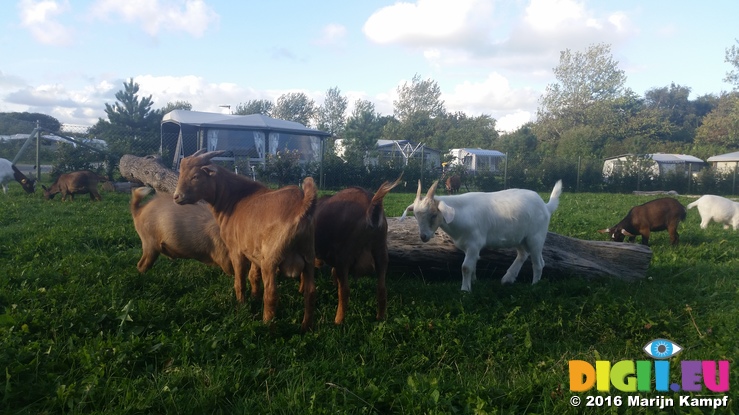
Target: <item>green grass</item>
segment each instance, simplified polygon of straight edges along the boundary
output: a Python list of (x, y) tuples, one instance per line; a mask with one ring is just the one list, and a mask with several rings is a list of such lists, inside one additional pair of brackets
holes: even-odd
[[(619, 409), (571, 408), (567, 360), (646, 360), (642, 347), (654, 338), (668, 338), (686, 348), (672, 363), (676, 374), (679, 360), (731, 360), (731, 392), (739, 386), (736, 359), (739, 354), (739, 289), (737, 284), (739, 233), (713, 225), (701, 231), (697, 211), (691, 210), (680, 229), (681, 245), (671, 248), (666, 232), (654, 234), (651, 240), (654, 257), (646, 279), (637, 282), (577, 277), (548, 279), (545, 267), (543, 280), (534, 287), (523, 276), (513, 285), (501, 286), (500, 275), (481, 275), (470, 293), (460, 293), (461, 275), (457, 270), (446, 279), (428, 280), (412, 275), (388, 275), (388, 319), (376, 322), (373, 278), (352, 280), (352, 299), (344, 326), (333, 325), (337, 292), (327, 276), (319, 274), (315, 330), (301, 336), (302, 300), (295, 280), (281, 279), (278, 317), (272, 325), (263, 325), (259, 302), (237, 307), (230, 278), (195, 261), (170, 261), (162, 257), (145, 276), (135, 270), (141, 247), (130, 218), (127, 195), (103, 193), (103, 202), (93, 203), (80, 196), (76, 202), (45, 201), (12, 185), (9, 196), (0, 195), (0, 373), (5, 372), (0, 414), (102, 413), (177, 413), (190, 414), (273, 413), (477, 413), (481, 414), (658, 413), (655, 409), (623, 406)], [(627, 195), (565, 193), (549, 230), (582, 239), (605, 240), (596, 230), (615, 224), (629, 208), (651, 198)], [(387, 215), (399, 216), (415, 195), (391, 193), (386, 200)], [(715, 413), (736, 413), (739, 407), (732, 394), (729, 407)], [(662, 413), (691, 413), (687, 408), (666, 408)], [(692, 409), (693, 414), (712, 411)], [(595, 390), (578, 396), (599, 394)]]

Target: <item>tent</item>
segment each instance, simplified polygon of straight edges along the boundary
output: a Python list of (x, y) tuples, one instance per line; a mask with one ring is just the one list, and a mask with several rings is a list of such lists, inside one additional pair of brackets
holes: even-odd
[(202, 148), (212, 151), (217, 150), (225, 150), (224, 156), (218, 159), (226, 160), (246, 159), (251, 165), (264, 163), (267, 155), (287, 151), (298, 151), (301, 162), (318, 162), (322, 160), (323, 141), (330, 133), (306, 127), (300, 123), (276, 119), (260, 114), (238, 115), (178, 110), (174, 110), (164, 115), (161, 125), (161, 150), (163, 157), (172, 157), (173, 167), (178, 170), (180, 160)]

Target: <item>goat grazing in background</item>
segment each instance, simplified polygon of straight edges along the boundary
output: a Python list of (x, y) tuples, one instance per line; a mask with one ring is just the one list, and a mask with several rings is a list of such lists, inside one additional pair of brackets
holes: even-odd
[(73, 202), (75, 194), (89, 194), (91, 200), (96, 201), (103, 200), (99, 192), (98, 193), (97, 185), (99, 181), (108, 181), (105, 177), (100, 176), (93, 172), (88, 170), (82, 170), (60, 175), (52, 185), (48, 188), (42, 185), (44, 192), (44, 198), (47, 200), (53, 199), (56, 194), (62, 193), (62, 201), (66, 201), (67, 195)]
[(461, 179), (459, 175), (453, 175), (449, 177), (448, 177), (445, 182), (445, 187), (448, 194), (454, 194), (459, 193), (459, 192), (461, 185)]
[(138, 272), (144, 273), (150, 269), (161, 253), (170, 258), (194, 259), (209, 265), (218, 265), (226, 274), (233, 275), (233, 269), (227, 248), (220, 236), (220, 229), (209, 207), (203, 204), (179, 205), (174, 202), (171, 194), (158, 193), (143, 206), (142, 201), (153, 189), (149, 187), (140, 187), (132, 190), (130, 208), (135, 228), (141, 240), (142, 246), (142, 256), (137, 265)]
[(332, 267), (332, 275), (338, 286), (338, 304), (335, 320), (336, 324), (342, 324), (349, 302), (349, 286), (348, 277), (350, 273), (355, 277), (374, 271), (377, 275), (377, 320), (385, 319), (387, 304), (387, 296), (385, 279), (388, 263), (387, 236), (387, 222), (383, 207), (383, 200), (386, 194), (401, 182), (399, 177), (394, 183), (384, 182), (374, 195), (365, 189), (353, 187), (342, 190), (331, 196), (326, 196), (318, 200), (314, 217), (315, 229), (315, 245), (317, 262), (324, 262)]
[(425, 197), (421, 198), (421, 185), (420, 180), (415, 201), (407, 207), (401, 218), (405, 217), (408, 211), (414, 212), (419, 226), (420, 237), (423, 242), (429, 241), (439, 227), (450, 236), (456, 247), (465, 253), (462, 269), (463, 280), (461, 290), (471, 292), (471, 282), (476, 279), (476, 265), (482, 248), (516, 248), (518, 255), (502, 279), (502, 283), (511, 283), (515, 281), (522, 266), (526, 259), (531, 256), (533, 271), (533, 285), (540, 280), (544, 264), (542, 252), (547, 235), (551, 216), (558, 206), (562, 188), (561, 180), (555, 184), (548, 203), (544, 202), (536, 192), (523, 189), (511, 189), (489, 193), (475, 192), (451, 196), (434, 196), (438, 181), (433, 184)]
[(276, 277), (278, 272), (291, 277), (301, 276), (300, 288), (303, 293), (305, 310), (301, 327), (304, 332), (311, 327), (315, 300), (315, 249), (313, 215), (315, 210), (317, 189), (312, 178), (308, 177), (303, 181), (303, 189), (296, 186), (287, 186), (273, 191), (261, 184), (210, 162), (213, 157), (220, 155), (223, 151), (207, 152), (203, 149), (182, 160), (178, 182), (173, 198), (177, 204), (192, 204), (202, 200), (210, 204), (220, 229), (221, 237), (228, 249), (234, 271), (234, 287), (238, 301), (243, 304), (246, 269), (250, 262), (249, 278), (252, 298), (257, 297), (259, 289), (257, 279), (261, 275), (263, 286), (263, 322), (269, 322), (274, 318), (278, 299)]
[(36, 181), (28, 178), (10, 161), (0, 157), (0, 184), (2, 184), (3, 191), (6, 195), (8, 189), (7, 184), (12, 180), (16, 180), (28, 194), (34, 193)]
[(739, 203), (723, 197), (712, 195), (703, 195), (697, 200), (687, 205), (688, 210), (697, 206), (701, 219), (700, 228), (706, 229), (711, 220), (723, 224), (724, 229), (728, 229), (731, 225), (735, 231), (739, 229)]
[(612, 239), (617, 242), (621, 242), (628, 236), (630, 242), (634, 242), (636, 237), (641, 235), (641, 244), (648, 245), (651, 232), (667, 230), (669, 234), (672, 245), (677, 245), (679, 240), (679, 236), (677, 229), (680, 222), (686, 218), (686, 210), (684, 206), (674, 198), (667, 197), (653, 200), (644, 204), (633, 207), (619, 223), (611, 227), (597, 231), (600, 232), (610, 234)]

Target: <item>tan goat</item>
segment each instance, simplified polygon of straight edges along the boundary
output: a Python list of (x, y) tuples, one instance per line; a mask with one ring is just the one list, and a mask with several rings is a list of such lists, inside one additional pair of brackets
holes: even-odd
[(353, 187), (342, 190), (331, 196), (326, 196), (318, 200), (314, 222), (316, 237), (316, 256), (318, 264), (324, 262), (332, 267), (332, 275), (338, 286), (338, 304), (335, 320), (336, 325), (342, 323), (348, 306), (350, 293), (348, 279), (350, 272), (355, 278), (374, 271), (377, 275), (377, 320), (384, 319), (386, 314), (387, 298), (385, 279), (388, 263), (387, 238), (387, 222), (383, 208), (383, 200), (386, 194), (401, 182), (399, 177), (394, 183), (384, 182), (374, 195), (365, 189)]
[(201, 204), (179, 205), (174, 202), (171, 194), (158, 193), (148, 202), (142, 206), (143, 199), (153, 190), (149, 186), (132, 190), (130, 208), (135, 228), (141, 240), (142, 246), (142, 256), (137, 265), (138, 272), (144, 273), (150, 269), (161, 253), (170, 258), (194, 259), (209, 265), (220, 266), (223, 271), (230, 275), (234, 273), (227, 247), (221, 239), (219, 226), (208, 206)]
[(177, 204), (191, 204), (203, 200), (210, 204), (221, 231), (221, 237), (228, 248), (234, 269), (234, 287), (238, 301), (243, 303), (246, 268), (251, 261), (249, 276), (252, 299), (259, 295), (258, 277), (261, 276), (264, 289), (263, 296), (263, 322), (269, 322), (274, 318), (278, 298), (276, 280), (278, 269), (282, 274), (292, 277), (301, 276), (301, 290), (304, 296), (304, 316), (301, 327), (304, 332), (312, 326), (315, 297), (314, 265), (315, 257), (313, 217), (317, 190), (313, 178), (307, 177), (303, 183), (303, 190), (296, 186), (287, 186), (273, 191), (257, 182), (211, 163), (212, 158), (224, 152), (220, 151), (205, 153), (205, 149), (200, 151), (182, 160), (177, 187), (173, 197)]

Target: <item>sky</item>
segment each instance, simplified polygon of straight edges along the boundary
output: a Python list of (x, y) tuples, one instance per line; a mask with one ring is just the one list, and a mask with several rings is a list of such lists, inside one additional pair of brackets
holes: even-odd
[(468, 0), (362, 1), (328, 0), (315, 1), (149, 0), (3, 0), (0, 11), (0, 112), (36, 112), (51, 115), (64, 124), (90, 125), (105, 117), (105, 103), (113, 104), (124, 83), (131, 78), (140, 86), (139, 97), (152, 96), (156, 110), (174, 101), (188, 101), (196, 111), (227, 113), (249, 100), (264, 99), (274, 101), (287, 92), (302, 92), (320, 106), (328, 89), (336, 87), (349, 99), (349, 113), (357, 99), (370, 100), (381, 115), (392, 115), (398, 87), (411, 81), (414, 75), (437, 82), (446, 111), (493, 117), (500, 132), (512, 131), (534, 118), (546, 85), (556, 82), (553, 72), (562, 51), (584, 52), (592, 44), (609, 43), (612, 55), (627, 77), (626, 87), (643, 96), (646, 91), (675, 84), (692, 89), (690, 98), (732, 90), (723, 79), (732, 68), (725, 60), (726, 49), (738, 44), (739, 1), (627, 0), (618, 1), (536, 0)]

